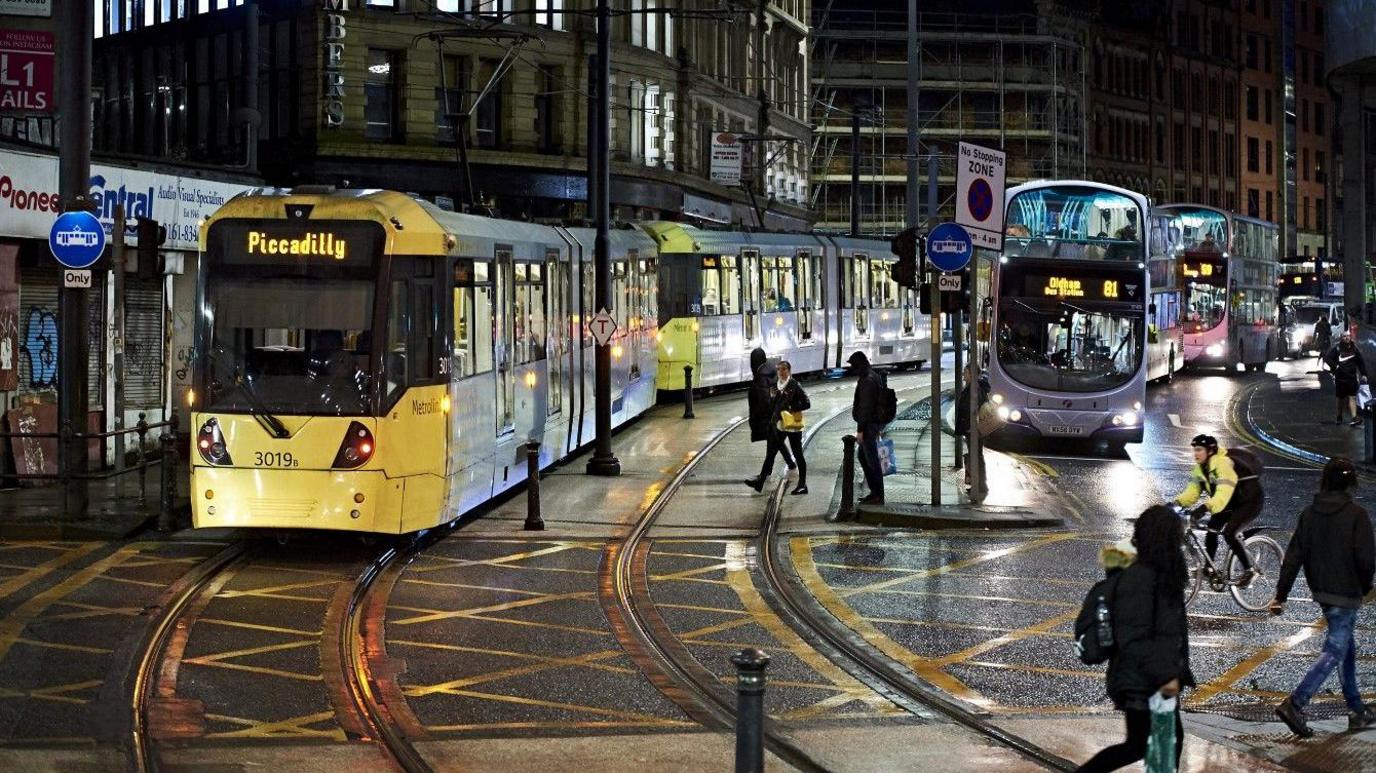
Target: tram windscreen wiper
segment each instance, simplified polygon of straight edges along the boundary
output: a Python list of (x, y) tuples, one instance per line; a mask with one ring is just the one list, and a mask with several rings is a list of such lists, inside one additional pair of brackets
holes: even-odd
[(246, 375), (241, 375), (237, 380), (237, 384), (248, 399), (250, 404), (250, 413), (274, 438), (283, 439), (290, 437), (290, 432), (282, 422), (270, 412), (261, 399), (251, 381)]

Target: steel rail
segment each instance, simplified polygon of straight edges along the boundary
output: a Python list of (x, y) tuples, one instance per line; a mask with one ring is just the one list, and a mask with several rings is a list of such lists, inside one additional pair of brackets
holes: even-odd
[[(671, 651), (678, 642), (666, 643), (655, 631), (635, 592), (638, 578), (635, 556), (647, 533), (700, 461), (733, 431), (747, 422), (747, 417), (734, 421), (716, 434), (683, 466), (644, 512), (618, 547), (611, 573), (612, 589), (628, 630), (646, 654), (654, 660), (656, 666), (680, 688), (691, 695), (710, 719), (726, 729), (733, 728), (737, 712), (732, 698), (708, 672), (689, 655), (678, 655)], [(826, 771), (827, 767), (817, 762), (794, 741), (781, 733), (771, 720), (766, 719), (763, 730), (767, 749), (790, 765), (802, 771)], [(642, 562), (641, 569), (648, 573)]]
[[(1072, 771), (1077, 767), (1074, 763), (993, 724), (937, 689), (923, 683), (917, 676), (861, 640), (857, 634), (838, 620), (796, 582), (788, 577), (783, 567), (786, 563), (778, 531), (781, 519), (785, 480), (776, 485), (766, 506), (765, 518), (758, 545), (759, 565), (771, 595), (778, 601), (775, 611), (806, 640), (810, 642), (847, 672), (902, 707), (919, 716), (935, 712), (1041, 765), (1055, 770)], [(813, 427), (805, 439), (805, 447), (821, 427), (839, 414), (834, 414)]]
[(130, 737), (128, 752), (131, 769), (140, 773), (151, 773), (160, 769), (161, 765), (150, 734), (148, 712), (158, 681), (157, 673), (163, 662), (166, 649), (178, 624), (188, 607), (224, 572), (244, 561), (248, 554), (247, 544), (240, 542), (228, 546), (215, 555), (197, 565), (187, 574), (175, 582), (170, 590), (171, 598), (163, 608), (162, 613), (144, 640), (139, 660), (133, 676)]

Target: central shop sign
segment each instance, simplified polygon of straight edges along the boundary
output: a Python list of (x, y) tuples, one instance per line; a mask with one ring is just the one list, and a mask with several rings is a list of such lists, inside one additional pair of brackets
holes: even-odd
[(323, 116), (326, 127), (340, 127), (344, 121), (344, 111), (343, 100), (345, 95), (343, 69), (344, 40), (346, 36), (346, 15), (350, 10), (350, 0), (321, 0), (325, 20), (322, 44), (324, 82), (323, 87)]

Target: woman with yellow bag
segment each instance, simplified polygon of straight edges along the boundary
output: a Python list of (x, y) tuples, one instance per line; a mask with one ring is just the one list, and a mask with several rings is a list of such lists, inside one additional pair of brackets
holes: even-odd
[(777, 383), (771, 391), (773, 398), (772, 434), (769, 440), (767, 454), (759, 477), (748, 482), (758, 490), (762, 488), (765, 480), (771, 475), (775, 455), (784, 450), (784, 442), (790, 447), (798, 472), (798, 481), (791, 493), (795, 495), (807, 494), (806, 475), (806, 463), (803, 453), (802, 432), (805, 426), (804, 412), (810, 408), (810, 402), (800, 383), (791, 377), (791, 363), (782, 360), (777, 366)]

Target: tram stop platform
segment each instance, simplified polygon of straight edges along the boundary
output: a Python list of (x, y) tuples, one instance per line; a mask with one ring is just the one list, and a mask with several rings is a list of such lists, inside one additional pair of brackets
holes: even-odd
[(1321, 465), (1334, 457), (1346, 457), (1368, 472), (1376, 474), (1376, 467), (1366, 449), (1365, 435), (1376, 421), (1376, 414), (1369, 410), (1363, 414), (1365, 424), (1356, 426), (1335, 423), (1336, 401), (1331, 375), (1319, 372), (1314, 358), (1271, 364), (1265, 378), (1245, 389), (1235, 409), (1241, 422), (1254, 440), (1285, 456)]
[[(983, 502), (976, 504), (970, 499), (964, 469), (956, 469), (953, 392), (947, 391), (942, 394), (941, 475), (937, 483), (940, 487), (940, 507), (932, 504), (931, 446), (930, 397), (920, 399), (901, 409), (884, 434), (894, 442), (898, 471), (885, 477), (885, 505), (857, 505), (856, 522), (886, 527), (934, 529), (982, 528), (987, 529), (1055, 527), (1064, 526), (1064, 519), (1052, 511), (1054, 499), (1039, 477), (1037, 468), (1011, 456), (986, 448), (983, 455), (988, 492)], [(863, 477), (857, 463), (856, 500), (862, 497)]]

